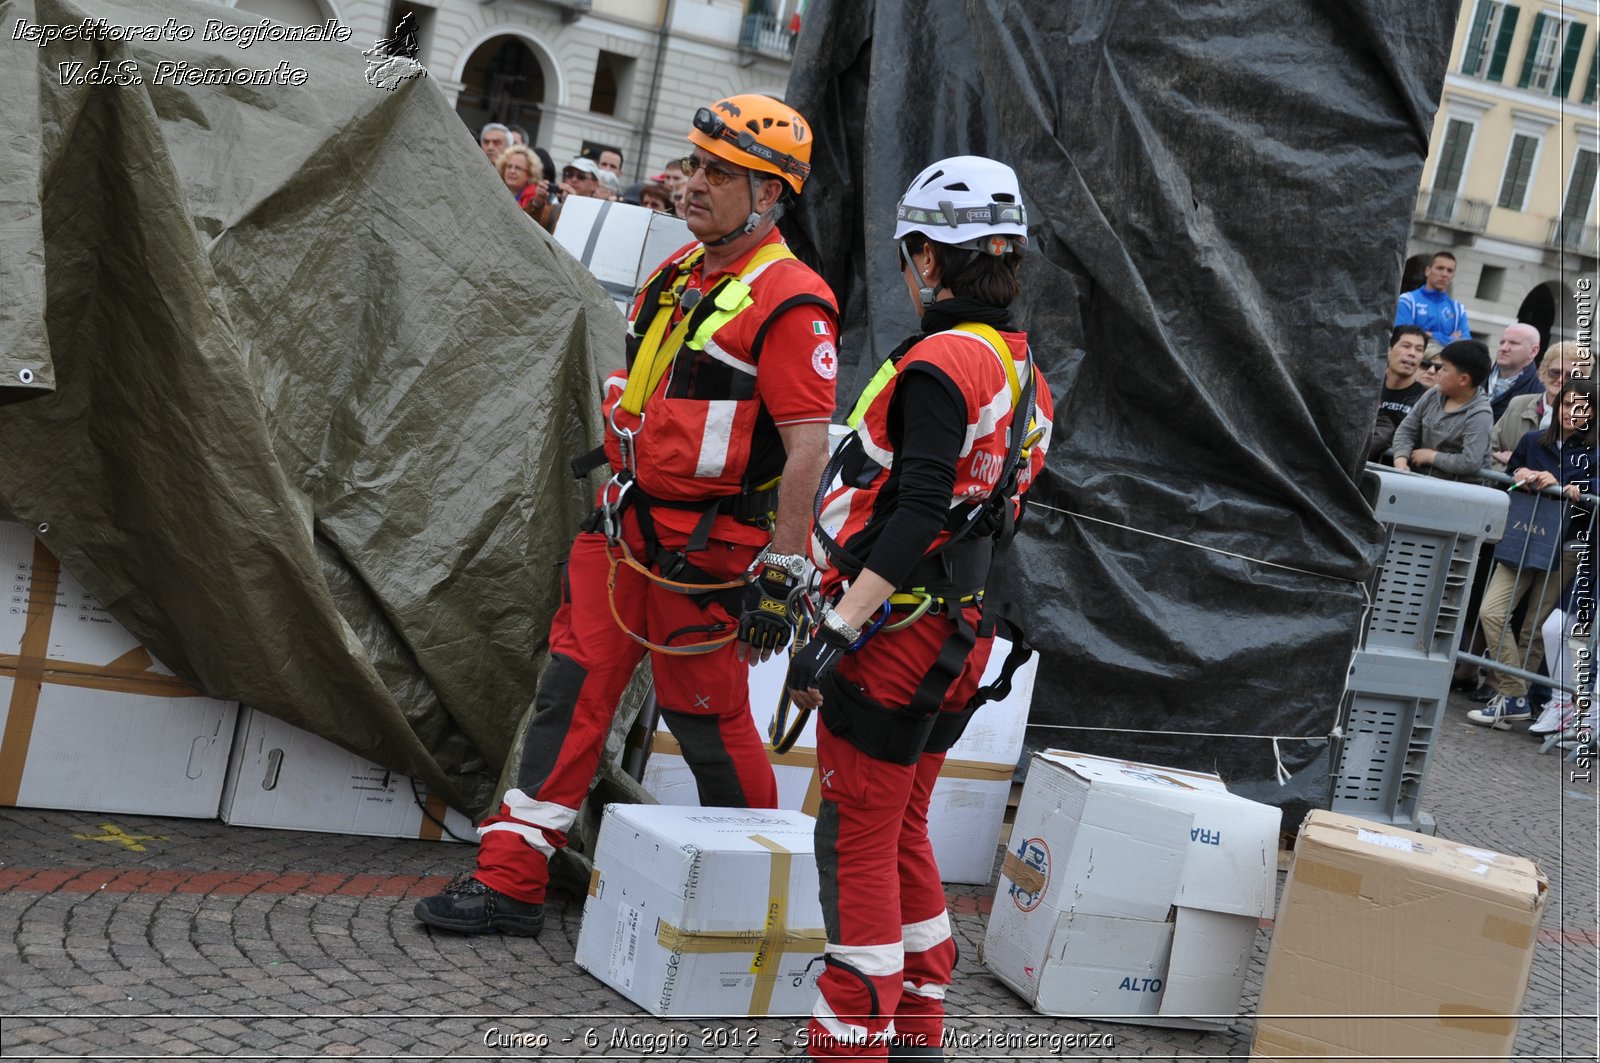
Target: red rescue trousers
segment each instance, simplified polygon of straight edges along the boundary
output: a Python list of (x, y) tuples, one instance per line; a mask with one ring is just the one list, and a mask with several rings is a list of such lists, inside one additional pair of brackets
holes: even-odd
[[(957, 960), (943, 889), (928, 834), (928, 803), (945, 754), (924, 753), (915, 764), (902, 765), (874, 759), (818, 724), (818, 767), (823, 783), (815, 842), (827, 938), (826, 967), (819, 980), (820, 995), (808, 1027), (809, 1053), (812, 1060), (885, 1058), (890, 1038), (921, 1045), (939, 1045), (943, 1033), (944, 999)], [(880, 631), (861, 650), (842, 659), (837, 674), (861, 687), (867, 698), (889, 708), (908, 706), (956, 625), (944, 616), (927, 616), (899, 632)], [(979, 684), (992, 647), (992, 638), (980, 638), (944, 699), (943, 712), (964, 708)], [(970, 622), (977, 624), (977, 610), (968, 610)]]
[[(736, 631), (738, 618), (721, 601), (696, 599), (658, 586), (627, 565), (616, 565), (614, 594), (608, 591), (613, 549), (602, 533), (581, 531), (573, 545), (566, 568), (562, 600), (550, 632), (551, 661), (540, 679), (535, 697), (536, 712), (525, 733), (516, 787), (505, 793), (499, 812), (482, 822), (475, 879), (518, 900), (542, 904), (549, 878), (548, 859), (562, 846), (598, 770), (605, 740), (622, 693), (646, 651), (621, 628), (612, 606), (627, 628), (661, 646), (690, 646)], [(701, 802), (707, 806), (773, 808), (778, 803), (774, 776), (748, 706), (748, 665), (736, 659), (734, 642), (706, 654), (678, 655), (649, 651), (658, 703), (696, 776)], [(759, 548), (711, 539), (707, 549), (687, 555), (690, 563), (717, 581), (734, 580), (750, 567)], [(624, 539), (641, 563), (647, 554), (633, 508), (624, 517)], [(659, 527), (662, 554), (681, 549), (687, 537)]]

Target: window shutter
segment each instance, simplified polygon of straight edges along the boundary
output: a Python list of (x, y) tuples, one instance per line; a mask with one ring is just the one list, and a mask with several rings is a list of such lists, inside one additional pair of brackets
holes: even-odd
[(1499, 207), (1518, 211), (1522, 210), (1537, 148), (1537, 141), (1533, 138), (1518, 134), (1513, 136), (1512, 145), (1508, 158), (1501, 188), (1497, 203)]
[(1458, 189), (1473, 128), (1470, 123), (1453, 119), (1448, 124), (1446, 136), (1440, 152), (1440, 158), (1434, 174), (1433, 192), (1453, 196)]
[(1490, 81), (1501, 82), (1519, 15), (1519, 8), (1513, 5), (1506, 5), (1501, 17), (1499, 30), (1486, 76)]
[(1531, 81), (1544, 27), (1549, 18), (1541, 13), (1536, 15), (1535, 21), (1526, 48), (1524, 62), (1518, 84), (1518, 88), (1527, 88)]
[(1600, 50), (1592, 57), (1585, 91), (1582, 102), (1586, 104), (1592, 104), (1596, 102), (1597, 88), (1597, 71), (1600, 71)]
[(1573, 22), (1569, 28), (1558, 75), (1552, 87), (1552, 95), (1562, 98), (1567, 96), (1576, 67), (1587, 27), (1585, 23)]
[(1486, 47), (1490, 20), (1493, 8), (1492, 0), (1479, 0), (1475, 10), (1461, 69), (1463, 74), (1470, 76), (1478, 74)]
[(1561, 217), (1563, 226), (1581, 227), (1587, 217), (1596, 190), (1597, 167), (1600, 157), (1594, 152), (1579, 148)]

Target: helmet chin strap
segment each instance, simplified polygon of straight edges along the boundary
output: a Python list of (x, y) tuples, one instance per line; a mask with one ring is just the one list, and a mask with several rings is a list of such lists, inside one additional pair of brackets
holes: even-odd
[(941, 287), (932, 287), (927, 284), (924, 276), (917, 268), (908, 249), (906, 241), (902, 239), (899, 243), (900, 252), (903, 260), (918, 283), (918, 293), (922, 308), (926, 310), (934, 305), (937, 294)]
[(747, 173), (750, 197), (751, 211), (742, 227), (731, 231), (716, 240), (702, 242), (704, 246), (711, 248), (720, 247), (755, 232), (765, 218), (770, 218), (775, 222), (783, 215), (783, 205), (781, 197), (765, 214), (754, 209), (759, 193), (760, 180), (756, 177), (756, 171), (752, 170)]

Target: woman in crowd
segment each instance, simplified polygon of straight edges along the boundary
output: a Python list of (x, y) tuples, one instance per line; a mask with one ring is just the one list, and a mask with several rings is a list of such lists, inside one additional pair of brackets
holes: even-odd
[(553, 213), (548, 184), (543, 179), (544, 172), (538, 156), (525, 145), (512, 145), (500, 157), (495, 165), (507, 187), (517, 199), (518, 205), (538, 223), (545, 225), (545, 216)]
[[(1525, 433), (1511, 454), (1506, 466), (1518, 489), (1533, 491), (1558, 488), (1562, 499), (1542, 498), (1523, 520), (1529, 527), (1514, 540), (1508, 535), (1496, 552), (1496, 565), (1483, 597), (1479, 618), (1490, 654), (1503, 665), (1535, 672), (1544, 654), (1544, 646), (1532, 642), (1560, 601), (1566, 582), (1580, 568), (1568, 561), (1562, 544), (1589, 533), (1590, 514), (1581, 503), (1581, 494), (1594, 492), (1596, 427), (1594, 412), (1596, 385), (1586, 378), (1571, 378), (1560, 389), (1549, 426)], [(1467, 714), (1471, 722), (1508, 730), (1512, 722), (1531, 718), (1527, 679), (1506, 673), (1492, 673), (1491, 682), (1498, 693), (1485, 707)], [(1518, 631), (1511, 630), (1512, 613), (1522, 596), (1528, 596), (1524, 622)], [(1592, 563), (1581, 568), (1592, 582)], [(1535, 533), (1537, 528), (1549, 528), (1542, 536)]]
[(1592, 378), (1588, 359), (1584, 357), (1582, 349), (1574, 341), (1563, 341), (1552, 346), (1540, 362), (1540, 377), (1544, 387), (1543, 392), (1513, 397), (1491, 432), (1491, 455), (1496, 471), (1503, 471), (1514, 447), (1528, 432), (1548, 426), (1560, 391), (1568, 376)]

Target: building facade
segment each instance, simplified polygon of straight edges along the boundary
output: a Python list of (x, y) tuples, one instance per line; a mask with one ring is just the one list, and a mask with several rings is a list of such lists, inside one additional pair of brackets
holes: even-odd
[(1450, 250), (1459, 261), (1452, 294), (1467, 307), (1474, 336), (1494, 343), (1504, 326), (1521, 320), (1539, 328), (1545, 345), (1563, 338), (1592, 343), (1592, 310), (1597, 259), (1596, 174), (1600, 153), (1600, 118), (1596, 104), (1597, 1), (1591, 0), (1464, 0), (1432, 135), (1409, 243), (1403, 290), (1420, 286), (1422, 269), (1435, 251)]
[(547, 149), (560, 167), (587, 144), (620, 147), (625, 157), (624, 174), (629, 182), (663, 170), (666, 161), (687, 154), (685, 138), (694, 109), (726, 96), (750, 92), (784, 94), (802, 0), (236, 0), (225, 0), (228, 5), (290, 24), (310, 25), (332, 17), (353, 30), (352, 42), (366, 46), (389, 35), (405, 14), (413, 15), (421, 49), (418, 57), (473, 132), (490, 120), (525, 127), (533, 144)]

